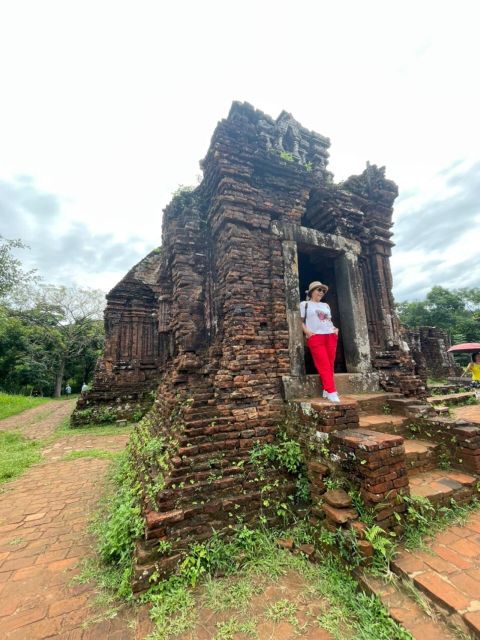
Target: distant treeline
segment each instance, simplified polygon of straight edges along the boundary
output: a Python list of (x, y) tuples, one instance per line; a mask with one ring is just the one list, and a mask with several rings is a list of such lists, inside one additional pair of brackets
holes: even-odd
[(83, 382), (91, 379), (96, 361), (102, 350), (104, 337), (102, 315), (104, 304), (104, 295), (102, 291), (44, 284), (35, 272), (25, 272), (20, 261), (13, 256), (12, 250), (25, 247), (19, 240), (6, 240), (0, 236), (0, 390), (12, 393), (59, 396), (69, 382), (73, 392), (79, 391)]
[(433, 326), (441, 328), (448, 332), (452, 344), (467, 342), (480, 342), (480, 288), (462, 288), (451, 290), (435, 285), (427, 295), (425, 300), (399, 303), (396, 308), (403, 325), (413, 328), (421, 326)]

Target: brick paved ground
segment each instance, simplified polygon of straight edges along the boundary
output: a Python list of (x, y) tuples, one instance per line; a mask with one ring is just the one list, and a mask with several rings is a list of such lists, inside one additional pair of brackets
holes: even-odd
[(464, 420), (476, 423), (480, 423), (480, 404), (475, 405), (468, 405), (460, 407), (450, 409), (453, 417)]
[[(78, 562), (92, 554), (86, 529), (92, 511), (98, 499), (109, 461), (101, 459), (84, 458), (67, 461), (61, 458), (68, 452), (92, 447), (114, 451), (122, 450), (128, 437), (120, 434), (113, 436), (75, 435), (64, 437), (46, 447), (43, 462), (30, 468), (22, 477), (4, 486), (0, 498), (0, 637), (10, 640), (33, 640), (47, 638), (70, 640), (110, 639), (114, 640), (144, 638), (149, 627), (146, 612), (142, 612), (137, 620), (130, 612), (122, 612), (114, 618), (88, 625), (99, 613), (93, 602), (95, 595), (93, 585), (71, 585), (72, 577), (79, 572)], [(26, 436), (47, 437), (73, 408), (73, 402), (62, 401), (48, 404), (48, 411), (40, 407), (3, 421), (0, 428), (20, 428)]]
[[(3, 486), (0, 495), (0, 638), (8, 640), (54, 639), (59, 640), (142, 640), (151, 629), (146, 611), (135, 612), (124, 610), (111, 619), (96, 620), (101, 611), (94, 604), (94, 585), (72, 585), (71, 580), (79, 572), (78, 562), (92, 554), (86, 527), (92, 511), (98, 501), (109, 460), (87, 458), (64, 460), (64, 455), (73, 450), (96, 448), (117, 451), (125, 447), (127, 435), (99, 436), (74, 434), (51, 441), (45, 448), (43, 462), (32, 467), (20, 478)], [(473, 634), (480, 638), (480, 512), (471, 516), (465, 527), (453, 527), (435, 537), (428, 552), (403, 553), (395, 560), (396, 569), (413, 580), (416, 586), (445, 608), (451, 616), (460, 615)], [(20, 429), (28, 437), (47, 438), (73, 407), (73, 402), (61, 401), (37, 408), (0, 422), (0, 429)], [(438, 636), (438, 632), (431, 622), (420, 618), (394, 594), (390, 594), (392, 612), (408, 627), (410, 623), (416, 625), (417, 637), (423, 640)], [(461, 407), (471, 412), (468, 419), (475, 415), (480, 422), (480, 407)]]
[(412, 579), (416, 587), (426, 593), (432, 600), (440, 605), (454, 620), (456, 615), (461, 618), (475, 638), (480, 638), (480, 511), (471, 515), (464, 526), (453, 526), (435, 536), (428, 545), (425, 551), (403, 552), (398, 555), (393, 564), (396, 571)]
[(370, 591), (379, 597), (389, 612), (392, 618), (409, 631), (415, 640), (459, 640), (458, 636), (437, 616), (427, 614), (428, 604), (426, 600), (422, 602), (414, 600), (395, 580), (386, 581), (366, 573), (361, 576), (362, 584)]

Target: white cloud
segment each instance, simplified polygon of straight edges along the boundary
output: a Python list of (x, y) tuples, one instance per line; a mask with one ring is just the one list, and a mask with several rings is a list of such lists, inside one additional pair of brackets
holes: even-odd
[[(397, 257), (409, 235), (402, 231), (402, 216), (406, 222), (442, 195), (445, 184), (435, 176), (458, 160), (478, 161), (480, 148), (478, 63), (480, 43), (477, 33), (480, 9), (476, 1), (387, 3), (379, 0), (327, 3), (312, 1), (245, 0), (239, 5), (216, 1), (163, 3), (153, 0), (84, 0), (80, 3), (69, 0), (20, 0), (0, 6), (0, 76), (3, 80), (0, 107), (0, 179), (11, 185), (19, 174), (32, 176), (39, 190), (56, 196), (60, 211), (46, 237), (66, 236), (80, 223), (91, 236), (108, 237), (119, 245), (135, 237), (149, 249), (161, 239), (161, 212), (178, 184), (194, 184), (216, 122), (227, 115), (232, 100), (246, 100), (275, 117), (284, 109), (291, 112), (302, 124), (332, 138), (331, 168), (338, 180), (362, 171), (366, 161), (387, 166), (387, 176), (398, 182), (401, 194), (415, 194), (398, 205), (394, 277), (402, 266)], [(98, 282), (109, 282), (108, 265), (99, 262)], [(436, 284), (439, 265), (431, 261), (426, 277)], [(454, 240), (446, 236), (444, 252), (459, 250)]]

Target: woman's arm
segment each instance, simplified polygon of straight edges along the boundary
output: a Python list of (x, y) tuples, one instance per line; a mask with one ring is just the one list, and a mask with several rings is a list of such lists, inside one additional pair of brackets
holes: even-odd
[(309, 329), (308, 328), (304, 322), (302, 322), (302, 328), (304, 335), (308, 338), (312, 336), (313, 334), (313, 332)]
[(306, 323), (307, 315), (308, 303), (304, 302), (300, 302), (300, 315), (302, 322), (302, 328), (304, 335), (308, 338), (312, 336), (313, 332), (307, 327)]

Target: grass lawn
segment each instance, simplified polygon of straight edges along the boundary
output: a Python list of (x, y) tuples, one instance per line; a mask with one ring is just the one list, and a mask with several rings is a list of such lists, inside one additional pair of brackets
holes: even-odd
[(40, 446), (39, 442), (27, 439), (22, 435), (15, 433), (6, 431), (0, 432), (0, 483), (7, 481), (18, 476), (28, 467), (41, 459)]
[(49, 402), (51, 398), (37, 398), (28, 396), (16, 395), (12, 395), (4, 393), (0, 393), (0, 420), (19, 413), (42, 404)]
[(101, 425), (95, 424), (88, 424), (77, 427), (72, 427), (70, 424), (70, 417), (66, 417), (57, 427), (53, 435), (54, 439), (65, 436), (86, 435), (97, 435), (106, 436), (124, 434), (129, 434), (133, 429), (133, 422), (126, 425), (108, 424)]

